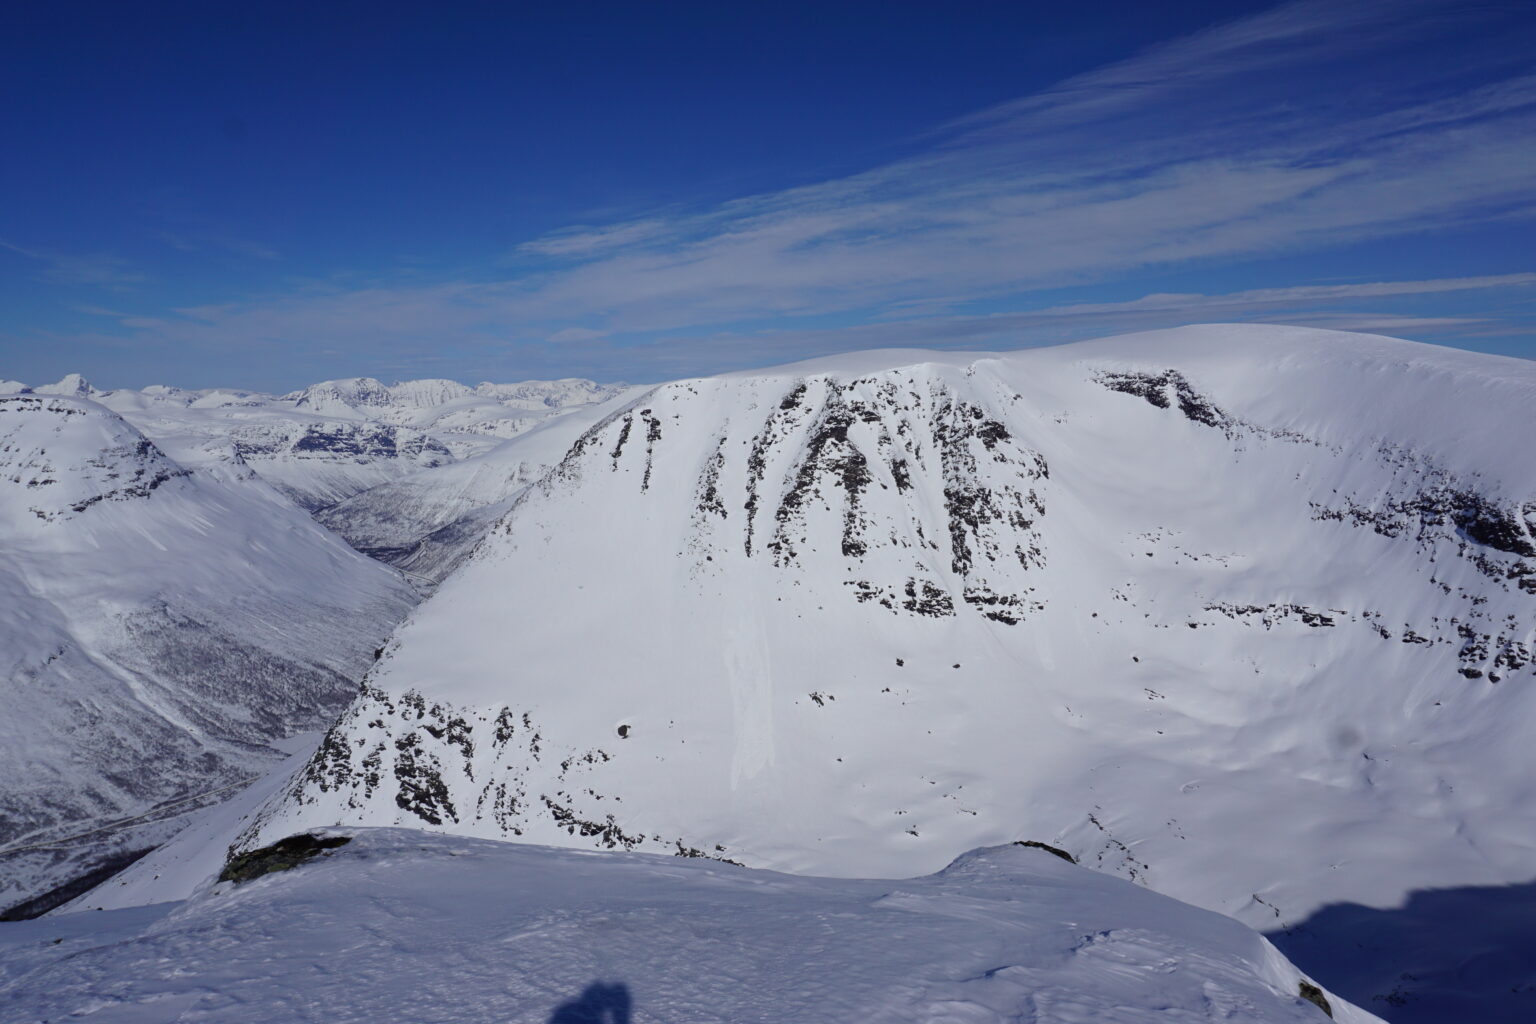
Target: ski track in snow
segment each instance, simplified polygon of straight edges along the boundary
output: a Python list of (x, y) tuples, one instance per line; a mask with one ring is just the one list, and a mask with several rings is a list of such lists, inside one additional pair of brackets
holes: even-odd
[(733, 791), (757, 776), (774, 761), (774, 718), (771, 653), (760, 620), (749, 608), (736, 611), (733, 624), (726, 627), (723, 649), (726, 673), (734, 705), (731, 781)]

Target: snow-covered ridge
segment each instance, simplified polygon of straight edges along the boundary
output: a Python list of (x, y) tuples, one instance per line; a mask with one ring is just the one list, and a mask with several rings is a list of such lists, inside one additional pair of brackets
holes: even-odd
[(1171, 1020), (1239, 1020), (1261, 1024), (1369, 1023), (1378, 1019), (1320, 988), (1243, 925), (1068, 863), (1040, 850), (1010, 847), (971, 851), (937, 874), (895, 882), (794, 877), (715, 864), (619, 853), (599, 855), (392, 830), (360, 830), (346, 844), (300, 867), (240, 885), (208, 887), (185, 903), (0, 925), (0, 991), (13, 1012), (38, 1020), (83, 1016), (162, 1020), (187, 1011), (208, 1022), (248, 1021), (254, 1005), (269, 1019), (495, 1021), (513, 1024), (588, 1021), (898, 1022), (1051, 1020), (1071, 1024), (1149, 1024)]
[(401, 629), (311, 763), (241, 841), (248, 846), (318, 823), (399, 824), (554, 844), (700, 853), (793, 871), (892, 877), (933, 869), (968, 848), (1039, 837), (1096, 866), (1263, 927), (1291, 923), (1333, 900), (1389, 904), (1415, 888), (1524, 880), (1534, 840), (1506, 814), (1536, 797), (1522, 755), (1536, 722), (1536, 544), (1535, 371), (1526, 363), (1328, 331), (1213, 326), (1005, 355), (873, 354), (657, 387), (593, 425), (552, 472), (524, 493), (474, 555)]

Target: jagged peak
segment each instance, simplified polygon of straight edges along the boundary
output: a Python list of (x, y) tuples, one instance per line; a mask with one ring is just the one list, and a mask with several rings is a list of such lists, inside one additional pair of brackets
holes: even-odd
[(77, 373), (69, 373), (53, 384), (40, 386), (33, 389), (34, 393), (67, 396), (89, 397), (102, 393), (96, 389), (81, 375)]

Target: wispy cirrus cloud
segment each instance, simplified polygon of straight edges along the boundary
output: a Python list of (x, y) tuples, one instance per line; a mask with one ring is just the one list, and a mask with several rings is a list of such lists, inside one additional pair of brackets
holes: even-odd
[(1433, 0), (1333, 4), (1302, 0), (1179, 40), (950, 125), (929, 152), (844, 179), (740, 200), (709, 210), (560, 233), (522, 247), (563, 262), (519, 284), (516, 304), (525, 317), (598, 316), (609, 331), (657, 330), (744, 319), (858, 310), (941, 295), (979, 299), (1110, 278), (1128, 271), (1287, 252), (1506, 218), (1536, 198), (1536, 77), (1512, 70), (1506, 80), (1472, 85), (1444, 80), (1471, 60), (1454, 40), (1386, 95), (1372, 79), (1370, 58), (1466, 28), (1489, 13)]
[(252, 259), (269, 261), (279, 259), (280, 255), (274, 248), (261, 243), (227, 233), (199, 231), (163, 231), (159, 233), (159, 240), (182, 252), (200, 252), (210, 250), (217, 250)]
[[(1536, 333), (1536, 316), (1502, 322), (1487, 316), (1435, 316), (1378, 308), (1394, 301), (1417, 303), (1458, 292), (1536, 301), (1536, 272), (1472, 277), (1320, 284), (1219, 293), (1154, 293), (1123, 301), (1074, 303), (976, 315), (934, 313), (919, 306), (896, 308), (885, 318), (846, 326), (806, 328), (788, 321), (765, 328), (662, 332), (640, 345), (604, 331), (571, 325), (520, 348), (516, 374), (584, 375), (640, 381), (699, 374), (863, 348), (1015, 348), (1195, 322), (1277, 322), (1345, 330), (1390, 333), (1430, 332), (1440, 337), (1489, 333)], [(453, 353), (483, 360), (505, 352), (507, 337), (527, 329), (516, 322), (517, 300), (500, 284), (454, 285), (403, 289), (377, 288), (304, 295), (279, 303), (190, 307), (159, 317), (131, 316), (100, 309), (91, 312), (113, 317), (143, 340), (184, 350), (213, 349), (226, 353), (308, 352), (319, 344), (338, 357), (364, 346), (382, 364), (441, 374), (452, 365)]]
[(1135, 300), (1112, 303), (1084, 303), (1044, 308), (1024, 315), (1032, 317), (1083, 316), (1097, 314), (1131, 314), (1146, 311), (1174, 311), (1191, 314), (1208, 314), (1231, 310), (1253, 313), (1269, 309), (1301, 309), (1313, 304), (1403, 296), (1420, 296), (1503, 288), (1524, 288), (1536, 286), (1536, 273), (1527, 272), (1503, 275), (1406, 281), (1308, 285), (1279, 288), (1253, 289), (1218, 295), (1191, 293), (1152, 294)]
[(1197, 97), (1206, 110), (1233, 96), (1216, 91), (1237, 78), (1247, 79), (1247, 94), (1229, 107), (1251, 106), (1253, 91), (1295, 93), (1294, 83), (1286, 81), (1285, 72), (1300, 66), (1324, 66), (1335, 61), (1359, 61), (1363, 55), (1442, 31), (1446, 23), (1466, 20), (1465, 13), (1443, 0), (1365, 0), (1347, 5), (1321, 0), (1293, 0), (1261, 12), (1213, 26), (1184, 37), (1159, 44), (1131, 58), (1075, 76), (1039, 92), (957, 119), (945, 128), (964, 132), (962, 139), (969, 142), (990, 131), (994, 140), (1011, 137), (1013, 127), (1023, 120), (1038, 126), (1077, 127), (1135, 115), (1172, 98)]
[(1471, 330), (1486, 318), (1410, 309), (1414, 299), (1480, 290), (1529, 288), (1532, 274), (1276, 287), (1217, 294), (1149, 294), (1127, 301), (1043, 306), (1032, 294), (1063, 287), (1112, 284), (1124, 295), (1138, 274), (1201, 268), (1531, 217), (1536, 205), (1536, 81), (1527, 58), (1489, 46), (1510, 9), (1437, 0), (1295, 1), (1176, 40), (941, 127), (912, 155), (850, 176), (691, 210), (667, 210), (620, 222), (573, 226), (520, 244), (500, 279), (304, 290), (260, 299), (119, 319), (120, 329), (158, 343), (205, 346), (370, 348), (398, 360), (445, 345), (515, 354), (517, 366), (556, 364), (563, 373), (608, 363), (632, 378), (645, 358), (660, 373), (690, 373), (872, 345), (1017, 344), (1197, 320), (1279, 318), (1360, 329)]
[(139, 271), (127, 260), (107, 254), (76, 254), (26, 247), (0, 240), (0, 247), (33, 263), (40, 278), (60, 284), (94, 286), (122, 289), (147, 281), (147, 276)]
[(659, 218), (617, 224), (604, 227), (576, 226), (524, 243), (515, 250), (515, 255), (569, 258), (589, 258), (629, 246), (670, 237), (675, 229)]
[(647, 349), (647, 357), (663, 376), (710, 372), (756, 363), (796, 360), (837, 351), (876, 348), (1007, 349), (1202, 322), (1272, 322), (1344, 331), (1405, 334), (1428, 331), (1439, 337), (1523, 334), (1536, 336), (1536, 315), (1514, 322), (1479, 316), (1431, 316), (1362, 308), (1358, 305), (1397, 299), (1420, 300), (1449, 293), (1487, 291), (1536, 299), (1536, 272), (1496, 276), (1303, 286), (1249, 290), (1220, 294), (1152, 294), (1121, 302), (1063, 304), (1025, 311), (975, 315), (920, 316), (835, 328), (784, 328), (664, 337)]

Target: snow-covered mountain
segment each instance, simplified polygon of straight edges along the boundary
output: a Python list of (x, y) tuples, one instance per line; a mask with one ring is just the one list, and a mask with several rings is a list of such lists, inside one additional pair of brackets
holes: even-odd
[(14, 1020), (209, 1021), (291, 1020), (567, 1024), (674, 1021), (791, 1022), (960, 1022), (1051, 1021), (1063, 1024), (1161, 1024), (1168, 1021), (1241, 1021), (1253, 1024), (1369, 1024), (1378, 1019), (1325, 991), (1245, 926), (1032, 849), (1009, 847), (971, 851), (935, 875), (894, 882), (794, 877), (712, 863), (623, 853), (591, 854), (397, 830), (361, 830), (347, 842), (293, 869), (234, 885), (205, 886), (188, 901), (0, 925), (0, 1003)]
[(164, 839), (164, 828), (95, 830), (124, 818), (148, 818), (151, 825), (280, 761), (283, 738), (322, 727), (347, 702), (381, 641), (412, 605), (415, 594), (395, 573), (355, 552), (238, 464), (184, 466), (118, 415), (88, 398), (85, 386), (0, 397), (0, 704), (0, 910), (112, 858)]
[(77, 373), (70, 373), (54, 384), (40, 386), (34, 389), (28, 389), (23, 386), (18, 386), (13, 390), (20, 391), (24, 390), (46, 395), (90, 398), (102, 394), (89, 383), (84, 377)]
[(246, 466), (301, 506), (315, 512), (371, 488), (425, 469), (444, 466), (491, 450), (500, 442), (621, 392), (622, 386), (599, 385), (587, 380), (532, 381), (515, 384), (482, 384), (474, 389), (452, 381), (424, 380), (385, 385), (371, 378), (325, 381), (281, 397), (229, 389), (190, 390), (164, 386), (101, 391), (75, 373), (57, 383), (29, 389), (15, 381), (0, 383), (0, 391), (88, 397), (115, 410), (183, 464), (233, 463)]
[(656, 387), (591, 427), (396, 636), (314, 758), (240, 840), (247, 848), (317, 824), (399, 825), (559, 845), (697, 853), (795, 872), (894, 877), (934, 870), (966, 849), (1033, 837), (1067, 848), (1085, 863), (1265, 928), (1288, 924), (1335, 900), (1388, 906), (1416, 888), (1524, 881), (1536, 850), (1525, 809), (1536, 794), (1525, 751), (1536, 728), (1536, 541), (1536, 369), (1528, 363), (1352, 334), (1250, 326), (1208, 326), (1000, 356), (880, 352)]

